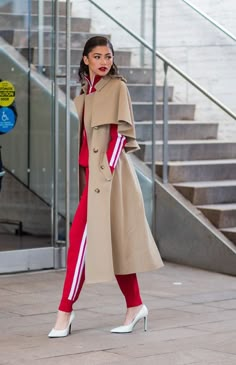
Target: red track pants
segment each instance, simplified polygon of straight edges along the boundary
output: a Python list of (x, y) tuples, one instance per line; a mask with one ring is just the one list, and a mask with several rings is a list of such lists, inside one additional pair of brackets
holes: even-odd
[[(88, 169), (86, 172), (86, 186), (84, 190), (76, 212), (73, 221), (70, 232), (70, 243), (67, 260), (67, 268), (63, 291), (62, 298), (58, 309), (65, 312), (71, 312), (73, 304), (78, 298), (85, 280), (85, 259), (87, 235), (87, 208), (88, 186)], [(137, 277), (135, 273), (124, 275), (116, 275), (116, 279), (126, 301), (127, 308), (137, 306), (142, 304)]]

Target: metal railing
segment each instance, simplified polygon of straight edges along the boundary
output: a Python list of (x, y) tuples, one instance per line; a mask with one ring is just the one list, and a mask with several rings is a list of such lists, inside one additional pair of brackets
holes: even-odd
[[(169, 158), (168, 145), (168, 87), (167, 78), (168, 68), (170, 68), (191, 84), (193, 86), (210, 100), (226, 113), (236, 121), (236, 114), (210, 93), (198, 83), (190, 77), (183, 71), (173, 63), (166, 57), (149, 44), (142, 38), (133, 32), (109, 13), (100, 6), (93, 0), (87, 0), (120, 27), (124, 30), (132, 37), (138, 41), (142, 46), (150, 51), (164, 63), (164, 79), (163, 102), (163, 131), (162, 135), (163, 143), (162, 151), (163, 155), (163, 161), (162, 180), (164, 184), (168, 184), (168, 162)], [(156, 67), (155, 62), (152, 62), (153, 68), (153, 83), (152, 81), (153, 91), (152, 95), (153, 107), (152, 136), (152, 166), (153, 202), (153, 206), (155, 206), (155, 200), (156, 196), (155, 187), (155, 139), (154, 135), (156, 122), (156, 114), (155, 110), (156, 106), (155, 93), (155, 82), (156, 78), (154, 75), (156, 72)], [(153, 231), (155, 231), (156, 218), (155, 215), (155, 207), (153, 210), (153, 220), (152, 218), (153, 226)], [(154, 16), (156, 9), (153, 5), (153, 16)], [(153, 19), (153, 26), (156, 20), (157, 19)], [(153, 34), (153, 39), (155, 36)], [(155, 1), (152, 3), (155, 4)]]
[(236, 36), (230, 32), (224, 27), (217, 22), (212, 18), (209, 16), (204, 12), (191, 3), (190, 1), (186, 0), (181, 0), (190, 7), (196, 12), (211, 23), (212, 24), (218, 29), (220, 30), (229, 37), (235, 41), (236, 41)]
[(197, 89), (209, 99), (235, 120), (236, 120), (236, 114), (226, 106), (222, 103), (210, 93), (198, 83), (189, 76), (160, 52), (153, 49), (151, 45), (147, 43), (144, 39), (140, 37), (129, 29), (122, 23), (119, 21), (106, 11), (94, 1), (92, 0), (87, 0), (95, 6), (101, 11), (118, 25), (124, 30), (131, 36), (139, 42), (147, 49), (151, 51), (152, 53), (154, 52), (158, 58), (164, 62), (169, 67), (177, 73)]
[(109, 13), (100, 6), (93, 0), (87, 0), (91, 3), (112, 20), (130, 35), (140, 43), (147, 49), (156, 55), (159, 59), (163, 61), (164, 65), (164, 71), (167, 76), (168, 66), (177, 73), (183, 78), (187, 81), (204, 95), (215, 104), (231, 117), (236, 120), (236, 114), (220, 101), (194, 80), (183, 71), (160, 52), (153, 49), (153, 47), (149, 44), (142, 38), (133, 32), (122, 23), (115, 18)]

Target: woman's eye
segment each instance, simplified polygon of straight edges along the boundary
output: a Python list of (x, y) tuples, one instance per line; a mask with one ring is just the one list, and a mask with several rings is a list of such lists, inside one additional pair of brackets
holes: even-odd
[(94, 56), (95, 59), (99, 59), (101, 57), (99, 56)]

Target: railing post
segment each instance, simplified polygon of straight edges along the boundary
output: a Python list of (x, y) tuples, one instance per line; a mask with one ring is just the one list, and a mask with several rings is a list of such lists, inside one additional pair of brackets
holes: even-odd
[[(145, 18), (146, 2), (145, 0), (141, 0), (141, 7), (140, 24), (140, 33), (142, 38), (145, 39)], [(145, 50), (143, 45), (141, 43), (140, 46), (140, 66), (143, 67), (145, 63)]]
[(41, 74), (43, 72), (44, 60), (44, 2), (43, 0), (39, 0), (38, 3), (38, 70)]
[(31, 148), (31, 67), (32, 59), (31, 38), (31, 26), (32, 20), (31, 16), (32, 12), (32, 5), (31, 1), (28, 1), (28, 12), (29, 13), (24, 16), (27, 17), (27, 21), (25, 21), (25, 24), (27, 24), (28, 42), (28, 60), (27, 81), (27, 87), (28, 91), (27, 104), (27, 132), (28, 130), (27, 137), (27, 186), (30, 187), (30, 183), (31, 161), (31, 156), (30, 152)]
[(66, 186), (66, 250), (66, 254), (69, 246), (69, 241), (70, 219), (70, 165), (70, 101), (71, 103), (70, 96), (70, 78), (71, 71), (70, 73), (71, 59), (71, 19), (70, 12), (71, 0), (66, 0), (66, 129), (65, 127), (66, 133), (66, 141), (65, 139), (66, 146), (66, 178), (65, 182)]
[(164, 101), (163, 108), (163, 147), (162, 151), (163, 157), (163, 182), (164, 184), (168, 183), (168, 162), (169, 158), (168, 153), (168, 95), (168, 84), (167, 79), (168, 65), (165, 61), (164, 64), (164, 78), (163, 99), (163, 103)]
[[(58, 95), (58, 70), (59, 50), (58, 43), (59, 21), (59, 9), (58, 0), (55, 0), (54, 7), (54, 52), (53, 56), (54, 64), (54, 70), (53, 74), (54, 78), (54, 107), (53, 114), (54, 118), (53, 127), (53, 172), (53, 180), (52, 184), (53, 198), (53, 207), (52, 212), (53, 216), (52, 223), (53, 235), (53, 239), (55, 246), (58, 242), (58, 180), (59, 158), (59, 118)], [(56, 253), (54, 249), (54, 268), (57, 268), (61, 266), (56, 259)]]
[(154, 238), (156, 235), (156, 193), (155, 178), (156, 174), (155, 157), (155, 140), (156, 118), (156, 65), (156, 56), (155, 52), (156, 48), (156, 0), (152, 0), (153, 8), (153, 40), (152, 49), (153, 47), (152, 56), (152, 102), (153, 106), (152, 121), (152, 231)]

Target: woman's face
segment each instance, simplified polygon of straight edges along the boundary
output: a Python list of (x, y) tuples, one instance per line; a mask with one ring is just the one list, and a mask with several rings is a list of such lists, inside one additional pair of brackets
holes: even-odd
[(96, 46), (88, 55), (83, 57), (84, 62), (89, 68), (89, 75), (91, 80), (93, 80), (96, 75), (101, 76), (106, 76), (109, 72), (113, 64), (113, 57), (111, 49), (107, 46)]

